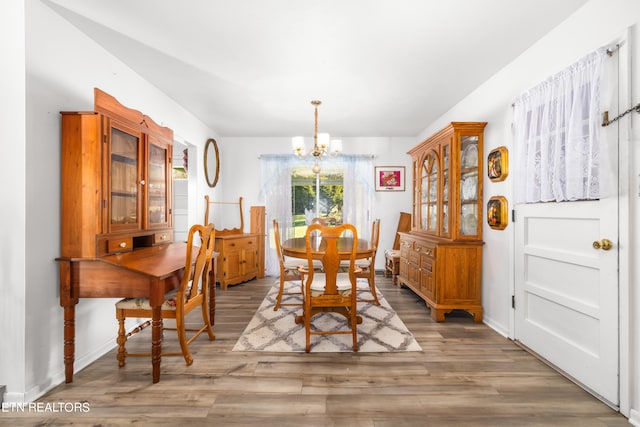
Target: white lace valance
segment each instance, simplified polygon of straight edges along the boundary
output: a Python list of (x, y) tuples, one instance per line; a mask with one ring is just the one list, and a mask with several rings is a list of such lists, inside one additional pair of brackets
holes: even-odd
[(603, 162), (600, 154), (604, 152), (601, 139), (600, 86), (606, 49), (602, 48), (586, 57), (519, 96), (514, 105), (515, 199), (516, 203), (596, 199), (601, 197), (601, 181)]

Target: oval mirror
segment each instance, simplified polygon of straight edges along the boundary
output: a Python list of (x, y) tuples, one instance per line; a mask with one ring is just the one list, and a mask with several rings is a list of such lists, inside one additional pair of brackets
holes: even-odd
[(213, 138), (209, 138), (206, 143), (204, 153), (204, 164), (205, 176), (207, 183), (210, 187), (214, 187), (217, 183), (219, 175), (219, 156), (218, 147), (216, 142)]

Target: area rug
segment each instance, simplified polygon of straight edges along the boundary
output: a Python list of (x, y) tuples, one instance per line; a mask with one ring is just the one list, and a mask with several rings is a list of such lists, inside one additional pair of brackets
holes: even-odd
[[(303, 324), (295, 324), (295, 316), (302, 313), (301, 306), (281, 306), (277, 312), (273, 310), (280, 282), (276, 282), (270, 290), (234, 347), (232, 351), (305, 352), (305, 334)], [(377, 290), (380, 306), (365, 302), (358, 302), (358, 313), (364, 321), (357, 326), (359, 352), (389, 352), (418, 351), (422, 350), (412, 334), (386, 300), (381, 292)], [(353, 352), (351, 334), (342, 335), (311, 335), (311, 352)], [(320, 330), (332, 330), (346, 329), (347, 319), (340, 314), (324, 313), (314, 317), (313, 323)], [(358, 279), (359, 299), (372, 299), (366, 279)], [(301, 303), (301, 297), (297, 295), (289, 296), (284, 295), (282, 303)], [(285, 292), (292, 292), (294, 285), (287, 281)]]

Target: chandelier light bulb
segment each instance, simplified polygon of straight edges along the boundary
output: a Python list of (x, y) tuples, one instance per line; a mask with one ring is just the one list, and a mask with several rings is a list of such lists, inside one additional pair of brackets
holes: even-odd
[(331, 143), (330, 153), (335, 156), (336, 155), (341, 152), (342, 152), (342, 140), (336, 139), (334, 140), (332, 140)]
[(298, 156), (303, 157), (306, 155), (306, 149), (304, 139), (305, 138), (301, 136), (297, 136), (292, 138), (292, 146), (294, 151)]

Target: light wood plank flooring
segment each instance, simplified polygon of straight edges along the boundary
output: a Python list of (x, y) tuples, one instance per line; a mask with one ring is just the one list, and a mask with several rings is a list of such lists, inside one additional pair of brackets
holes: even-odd
[[(407, 289), (392, 286), (389, 279), (377, 276), (378, 286), (423, 348), (423, 352), (314, 354), (238, 353), (230, 351), (275, 279), (267, 278), (217, 291), (216, 340), (211, 342), (203, 335), (192, 344), (195, 362), (188, 368), (181, 357), (163, 357), (160, 383), (152, 385), (150, 360), (146, 358), (128, 358), (126, 367), (118, 368), (114, 349), (75, 376), (73, 383), (56, 386), (38, 402), (89, 402), (89, 413), (58, 413), (21, 415), (0, 414), (0, 424), (21, 425), (135, 425), (174, 426), (182, 425), (251, 426), (504, 426), (630, 426), (626, 419), (487, 326), (475, 324), (466, 314), (455, 313), (444, 323), (433, 322), (424, 303)], [(150, 332), (149, 327), (130, 341), (131, 350), (149, 348)], [(166, 331), (165, 346), (177, 344), (174, 333)], [(118, 325), (113, 315), (114, 335)]]

